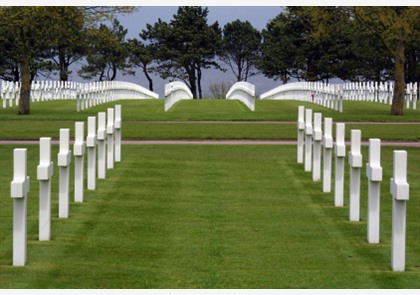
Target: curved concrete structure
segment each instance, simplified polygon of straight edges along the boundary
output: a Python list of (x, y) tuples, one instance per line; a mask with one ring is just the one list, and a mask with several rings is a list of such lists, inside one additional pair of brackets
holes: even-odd
[(166, 111), (170, 109), (174, 104), (181, 100), (188, 99), (193, 99), (193, 96), (190, 90), (186, 84), (182, 82), (177, 81), (173, 82), (172, 82), (165, 85), (165, 103), (164, 110)]
[(255, 85), (251, 84), (247, 82), (238, 82), (233, 85), (232, 86), (226, 95), (226, 99), (235, 99), (239, 100), (245, 104), (251, 111), (255, 111)]

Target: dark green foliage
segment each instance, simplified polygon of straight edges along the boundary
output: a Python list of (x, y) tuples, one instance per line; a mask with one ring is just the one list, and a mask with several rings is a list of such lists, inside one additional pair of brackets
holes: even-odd
[(88, 64), (83, 66), (79, 72), (82, 77), (86, 79), (91, 79), (97, 76), (99, 81), (111, 81), (115, 79), (118, 71), (126, 68), (127, 47), (124, 45), (127, 32), (117, 19), (114, 19), (112, 28), (110, 28), (105, 25), (101, 24), (99, 28), (91, 28), (89, 31), (89, 44), (88, 52), (86, 57)]
[(228, 64), (238, 81), (247, 81), (248, 77), (256, 75), (255, 66), (256, 61), (260, 54), (261, 38), (260, 32), (251, 25), (248, 21), (242, 22), (240, 20), (236, 20), (225, 25), (223, 31), (223, 49), (222, 60), (227, 64)]
[[(146, 45), (139, 40), (135, 39), (129, 39), (125, 45), (127, 50), (128, 58), (128, 65), (130, 68), (135, 67), (139, 67), (141, 68), (149, 83), (149, 90), (153, 92), (153, 81), (150, 74), (156, 71), (156, 68), (151, 65), (155, 59), (155, 56), (152, 48), (150, 45)], [(136, 74), (132, 71), (128, 71), (128, 74)]]
[(221, 49), (221, 31), (217, 21), (211, 25), (207, 24), (207, 20), (208, 8), (190, 6), (188, 7), (179, 7), (178, 12), (169, 23), (164, 22), (160, 19), (153, 26), (147, 23), (147, 29), (142, 31), (141, 37), (149, 42), (159, 63), (158, 71), (163, 79), (169, 78), (174, 79), (179, 79), (186, 82), (192, 93), (194, 98), (202, 98), (201, 79), (203, 70), (211, 67), (220, 68), (215, 58)]

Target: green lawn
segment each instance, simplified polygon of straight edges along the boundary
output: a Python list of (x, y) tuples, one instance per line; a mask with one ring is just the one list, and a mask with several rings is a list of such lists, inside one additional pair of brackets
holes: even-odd
[[(257, 109), (254, 113), (248, 110), (239, 101), (218, 100), (183, 101), (177, 104), (166, 114), (163, 110), (163, 100), (124, 100), (117, 103), (122, 104), (123, 122), (123, 134), (125, 139), (278, 139), (296, 139), (297, 107), (302, 103), (298, 101), (257, 101)], [(74, 128), (74, 121), (86, 121), (88, 116), (96, 116), (98, 112), (103, 111), (116, 104), (115, 102), (100, 105), (78, 113), (74, 109), (75, 101), (68, 100), (32, 103), (32, 114), (28, 116), (17, 116), (15, 108), (0, 109), (0, 139), (37, 139), (43, 136), (58, 138), (60, 128)], [(403, 117), (388, 116), (389, 106), (376, 103), (352, 102), (345, 102), (347, 112), (343, 114), (312, 104), (304, 103), (305, 107), (311, 108), (316, 112), (321, 112), (324, 117), (332, 117), (334, 121), (348, 122), (346, 134), (349, 139), (350, 129), (362, 129), (363, 139), (378, 137), (386, 140), (420, 140), (420, 125), (398, 125), (350, 124), (354, 121), (420, 121), (420, 110), (407, 110)]]
[[(107, 172), (107, 179), (98, 181), (96, 191), (85, 191), (85, 203), (73, 203), (72, 184), (70, 219), (58, 219), (58, 167), (54, 166), (52, 219), (52, 241), (38, 242), (38, 184), (35, 174), (39, 159), (38, 145), (0, 145), (0, 288), (63, 288), (156, 288), (314, 288), (376, 288), (385, 289), (420, 288), (420, 223), (417, 217), (420, 207), (420, 148), (408, 148), (408, 180), (410, 184), (410, 199), (408, 203), (406, 272), (394, 273), (390, 270), (391, 249), (391, 201), (389, 180), (392, 172), (392, 147), (382, 147), (382, 164), (384, 171), (381, 200), (381, 244), (369, 245), (366, 240), (366, 219), (367, 189), (365, 172), (362, 168), (361, 222), (348, 222), (348, 180), (345, 189), (346, 195), (344, 208), (334, 208), (333, 193), (321, 193), (322, 184), (312, 182), (310, 173), (304, 173), (302, 165), (296, 164), (296, 147), (272, 145), (227, 146), (219, 145), (123, 145), (123, 161)], [(162, 100), (118, 101), (123, 106), (123, 139), (296, 139), (297, 106), (303, 103), (294, 101), (257, 101), (256, 112), (250, 112), (237, 101), (211, 100), (181, 102), (165, 114)], [(38, 139), (42, 136), (58, 137), (60, 128), (71, 128), (73, 133), (75, 121), (83, 121), (117, 103), (109, 103), (77, 113), (74, 100), (32, 103), (32, 115), (17, 117), (15, 108), (0, 109), (0, 139)], [(333, 118), (334, 122), (346, 121), (346, 139), (350, 138), (350, 129), (361, 129), (363, 138), (377, 137), (383, 140), (420, 140), (420, 125), (358, 124), (353, 121), (420, 121), (420, 111), (408, 110), (403, 117), (388, 116), (389, 106), (376, 103), (346, 102), (344, 114), (311, 104), (304, 105)], [(28, 173), (31, 179), (28, 201), (28, 264), (24, 267), (12, 267), (12, 200), (10, 196), (10, 183), (13, 177), (12, 154), (15, 147), (28, 147)], [(53, 145), (52, 161), (56, 162), (57, 145)], [(367, 158), (367, 148), (363, 146), (364, 162)], [(70, 179), (73, 184), (73, 166)]]
[[(345, 207), (337, 208), (333, 206), (333, 193), (321, 193), (322, 184), (312, 182), (310, 174), (303, 171), (303, 166), (295, 162), (296, 148), (288, 146), (196, 146), (177, 145), (123, 146), (123, 161), (107, 172), (107, 179), (98, 181), (96, 191), (85, 191), (85, 203), (79, 204), (71, 203), (69, 220), (57, 219), (57, 170), (54, 175), (53, 202), (52, 242), (37, 242), (38, 198), (36, 172), (38, 146), (28, 145), (29, 159), (28, 167), (31, 180), (31, 190), (28, 199), (28, 264), (24, 267), (12, 267), (12, 201), (9, 197), (9, 189), (12, 173), (10, 169), (1, 169), (0, 186), (0, 288), (420, 288), (420, 223), (417, 217), (420, 207), (420, 149), (408, 148), (409, 162), (408, 178), (411, 194), (408, 203), (406, 272), (398, 273), (390, 271), (391, 209), (391, 197), (389, 193), (389, 180), (392, 169), (392, 148), (383, 148), (382, 157), (384, 172), (381, 201), (381, 244), (369, 245), (366, 240), (366, 178), (362, 172), (361, 222), (348, 222), (348, 197), (346, 193)], [(12, 146), (0, 146), (0, 161), (3, 167), (11, 167)], [(367, 149), (362, 148), (366, 160)], [(58, 147), (54, 146), (53, 155)]]

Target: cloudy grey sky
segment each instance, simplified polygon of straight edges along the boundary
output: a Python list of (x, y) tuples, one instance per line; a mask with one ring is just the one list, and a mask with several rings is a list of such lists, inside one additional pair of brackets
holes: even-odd
[[(242, 21), (248, 20), (252, 25), (260, 31), (265, 28), (267, 23), (281, 12), (282, 8), (273, 6), (209, 6), (208, 23), (211, 24), (217, 21), (222, 28), (226, 23), (239, 19)], [(178, 8), (177, 6), (141, 6), (138, 11), (130, 15), (117, 17), (121, 24), (128, 29), (127, 38), (139, 38), (138, 34), (144, 29), (148, 23), (153, 25), (160, 18), (164, 21), (170, 21), (176, 13)], [(210, 93), (208, 87), (212, 82), (227, 81), (233, 83), (235, 78), (229, 70), (225, 73), (214, 70), (206, 70), (202, 83), (204, 93)], [(255, 84), (257, 93), (261, 93), (269, 90), (280, 84), (271, 79), (267, 79), (262, 75), (251, 77), (249, 82)], [(148, 84), (143, 74), (139, 72), (135, 77), (129, 76), (119, 76), (119, 80), (123, 80), (137, 83), (146, 88)], [(167, 82), (161, 79), (157, 76), (154, 77), (155, 91), (163, 98), (164, 86)]]
[[(239, 19), (243, 21), (248, 20), (253, 26), (259, 30), (265, 28), (268, 21), (278, 15), (281, 11), (282, 7), (260, 6), (208, 6), (209, 11), (208, 18), (208, 22), (213, 23), (217, 20), (222, 28), (227, 23)], [(164, 21), (170, 21), (176, 13), (178, 8), (177, 6), (144, 6), (139, 7), (138, 11), (130, 15), (118, 17), (120, 21), (128, 30), (127, 38), (137, 38), (140, 31), (146, 28), (146, 23), (154, 24), (160, 18)]]

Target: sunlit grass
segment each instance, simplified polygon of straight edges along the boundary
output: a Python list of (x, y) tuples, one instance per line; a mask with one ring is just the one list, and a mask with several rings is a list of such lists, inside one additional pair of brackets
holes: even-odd
[(351, 129), (361, 129), (363, 138), (377, 137), (387, 140), (418, 140), (420, 136), (419, 125), (396, 125), (352, 124), (353, 121), (410, 121), (420, 120), (420, 110), (406, 110), (406, 115), (398, 117), (388, 115), (389, 106), (377, 103), (353, 102), (345, 102), (346, 111), (342, 114), (320, 106), (296, 101), (257, 101), (256, 112), (251, 112), (238, 101), (224, 100), (205, 100), (181, 101), (166, 113), (163, 110), (163, 100), (126, 100), (100, 105), (78, 113), (74, 110), (75, 100), (66, 101), (53, 101), (32, 103), (32, 114), (28, 116), (17, 116), (12, 109), (0, 109), (0, 139), (37, 139), (43, 136), (58, 138), (60, 128), (74, 128), (74, 121), (87, 121), (87, 116), (94, 116), (117, 103), (122, 104), (123, 122), (123, 138), (129, 139), (296, 139), (297, 106), (302, 104), (316, 112), (321, 112), (324, 117), (332, 117), (334, 122), (347, 122), (347, 138)]
[[(348, 222), (348, 187), (346, 186), (345, 206), (341, 208), (333, 207), (333, 193), (321, 193), (321, 183), (312, 183), (310, 174), (303, 171), (303, 166), (295, 163), (295, 147), (280, 146), (123, 146), (123, 162), (116, 164), (114, 170), (108, 170), (107, 179), (98, 181), (96, 191), (85, 191), (85, 202), (81, 204), (71, 202), (70, 219), (62, 220), (57, 218), (57, 170), (54, 176), (53, 203), (52, 240), (48, 242), (37, 242), (37, 191), (36, 170), (38, 149), (36, 145), (29, 145), (29, 174), (31, 178), (31, 189), (28, 199), (28, 264), (24, 267), (11, 267), (11, 243), (12, 201), (8, 196), (7, 186), (12, 177), (10, 169), (1, 169), (0, 230), (0, 287), (5, 288), (419, 288), (420, 238), (420, 224), (416, 218), (420, 205), (419, 199), (420, 153), (418, 149), (408, 148), (409, 164), (410, 200), (408, 204), (406, 273), (395, 273), (390, 270), (391, 197), (389, 193), (389, 179), (392, 169), (392, 148), (382, 148), (384, 175), (381, 203), (381, 244), (369, 245), (366, 240), (366, 178), (362, 172), (361, 222)], [(11, 146), (1, 146), (0, 158), (5, 167), (10, 167)], [(363, 148), (364, 157), (368, 148)]]

